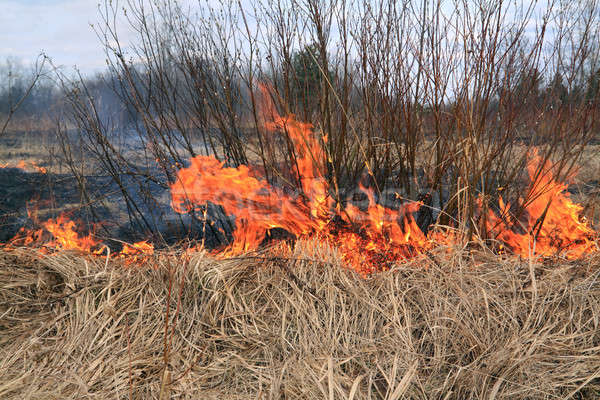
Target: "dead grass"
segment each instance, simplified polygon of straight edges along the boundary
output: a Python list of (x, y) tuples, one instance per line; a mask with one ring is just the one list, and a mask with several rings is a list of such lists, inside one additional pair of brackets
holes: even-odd
[(68, 253), (43, 258), (25, 249), (0, 255), (0, 399), (124, 398), (263, 399), (513, 399), (598, 398), (600, 394), (600, 257), (579, 261), (548, 260), (534, 263), (502, 259), (486, 252), (440, 251), (365, 280), (339, 266), (334, 250), (307, 243), (297, 246), (292, 260), (263, 255), (219, 261), (203, 253), (184, 258), (173, 253), (159, 255), (146, 265), (133, 268)]

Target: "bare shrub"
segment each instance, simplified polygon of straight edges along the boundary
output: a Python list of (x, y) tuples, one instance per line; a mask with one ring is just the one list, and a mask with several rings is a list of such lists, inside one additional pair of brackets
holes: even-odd
[[(571, 175), (584, 147), (598, 132), (597, 36), (599, 14), (596, 2), (565, 4), (510, 3), (481, 1), (456, 3), (396, 1), (306, 1), (267, 0), (247, 10), (240, 3), (224, 1), (192, 11), (173, 1), (147, 2), (132, 0), (125, 2), (126, 18), (139, 35), (138, 42), (126, 46), (115, 29), (120, 4), (105, 2), (98, 34), (105, 47), (114, 89), (135, 121), (126, 127), (111, 125), (98, 114), (94, 98), (83, 81), (63, 82), (73, 109), (69, 120), (85, 149), (85, 156), (115, 181), (126, 203), (130, 220), (141, 230), (158, 236), (164, 212), (151, 213), (152, 204), (158, 204), (150, 184), (165, 187), (175, 179), (175, 171), (197, 154), (213, 155), (229, 165), (252, 164), (272, 183), (302, 190), (284, 171), (293, 171), (295, 156), (289, 137), (276, 141), (264, 129), (257, 82), (268, 82), (277, 107), (311, 122), (326, 141), (326, 175), (333, 198), (342, 204), (359, 181), (376, 189), (377, 193), (396, 192), (402, 197), (426, 202), (420, 222), (425, 231), (433, 223), (458, 227), (468, 241), (475, 235), (490, 239), (485, 219), (487, 209), (496, 208), (499, 194), (511, 205), (509, 218), (518, 219), (535, 193), (523, 193), (523, 170), (534, 147), (543, 158), (554, 163), (553, 176), (561, 181)], [(135, 137), (140, 149), (132, 159), (126, 145), (116, 146), (115, 139), (125, 134)], [(202, 222), (197, 216), (178, 222), (181, 232), (191, 232)], [(72, 145), (72, 137), (63, 132), (66, 149)], [(86, 174), (73, 167), (83, 183)]]

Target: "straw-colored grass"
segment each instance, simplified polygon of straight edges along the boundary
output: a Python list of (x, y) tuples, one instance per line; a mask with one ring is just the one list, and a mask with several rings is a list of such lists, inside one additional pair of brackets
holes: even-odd
[(441, 251), (365, 279), (341, 267), (333, 251), (311, 243), (297, 246), (291, 259), (263, 255), (218, 261), (202, 252), (186, 258), (173, 253), (158, 255), (143, 266), (126, 267), (116, 262), (68, 254), (41, 256), (27, 250), (0, 253), (0, 399), (151, 399), (385, 399), (592, 399), (600, 397), (600, 257), (580, 261), (549, 260), (534, 262), (504, 259), (484, 252)]

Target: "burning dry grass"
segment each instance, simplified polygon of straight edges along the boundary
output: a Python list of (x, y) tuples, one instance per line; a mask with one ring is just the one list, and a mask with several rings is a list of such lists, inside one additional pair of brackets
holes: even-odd
[(186, 256), (155, 254), (145, 267), (125, 267), (117, 260), (106, 264), (100, 259), (64, 253), (41, 257), (29, 250), (0, 254), (0, 397), (7, 399), (36, 398), (181, 398), (424, 399), (511, 399), (598, 398), (600, 387), (600, 288), (598, 255), (582, 261), (553, 261), (535, 262), (502, 259), (489, 253), (439, 250), (367, 279), (341, 267), (334, 250), (311, 243), (297, 244), (292, 257), (262, 256), (217, 260), (203, 253)]

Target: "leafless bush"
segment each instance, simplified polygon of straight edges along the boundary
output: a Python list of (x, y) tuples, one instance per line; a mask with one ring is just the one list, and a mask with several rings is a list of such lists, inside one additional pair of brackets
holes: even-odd
[[(70, 123), (76, 127), (88, 159), (113, 178), (128, 205), (129, 218), (145, 231), (157, 233), (160, 213), (149, 219), (147, 210), (155, 202), (150, 184), (166, 187), (176, 179), (176, 170), (197, 154), (213, 155), (231, 165), (252, 164), (273, 184), (301, 187), (282, 171), (293, 169), (294, 151), (290, 140), (275, 141), (263, 128), (256, 83), (268, 82), (280, 110), (313, 123), (320, 134), (327, 137), (324, 173), (335, 201), (345, 203), (348, 191), (361, 181), (382, 193), (391, 189), (407, 199), (422, 199), (433, 212), (423, 220), (424, 229), (433, 222), (459, 227), (468, 239), (477, 234), (486, 239), (485, 210), (496, 207), (499, 191), (511, 207), (512, 218), (518, 219), (535, 193), (523, 193), (523, 170), (534, 146), (543, 159), (555, 162), (554, 177), (564, 179), (571, 174), (583, 148), (598, 132), (598, 12), (597, 2), (545, 4), (477, 1), (473, 2), (302, 0), (266, 0), (249, 9), (237, 2), (220, 1), (216, 7), (200, 6), (194, 12), (173, 1), (128, 1), (123, 4), (105, 2), (98, 34), (105, 47), (114, 89), (135, 121), (126, 128), (111, 124), (98, 113), (94, 97), (83, 81), (66, 83), (72, 108)], [(123, 44), (116, 29), (116, 19), (124, 17), (139, 35), (137, 44)], [(141, 145), (133, 158), (124, 145), (114, 143), (126, 133)], [(65, 150), (73, 147), (73, 140), (63, 131)], [(86, 174), (80, 169), (72, 168), (84, 183)], [(190, 230), (189, 221), (180, 220), (181, 229)]]

